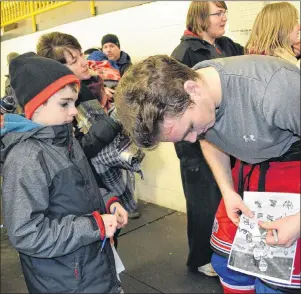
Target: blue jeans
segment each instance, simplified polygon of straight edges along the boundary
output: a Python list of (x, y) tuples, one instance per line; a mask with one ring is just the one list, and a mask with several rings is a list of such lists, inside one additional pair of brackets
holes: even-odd
[(255, 289), (256, 293), (285, 293), (279, 290), (274, 289), (267, 286), (260, 281), (260, 279), (256, 278), (255, 283)]

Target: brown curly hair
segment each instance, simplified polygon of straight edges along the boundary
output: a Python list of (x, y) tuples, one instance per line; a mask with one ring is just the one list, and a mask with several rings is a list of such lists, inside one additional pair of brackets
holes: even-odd
[(185, 65), (166, 55), (156, 55), (148, 58), (134, 65), (132, 65), (119, 82), (114, 96), (117, 115), (127, 133), (139, 147), (146, 148), (156, 147), (163, 138), (161, 133), (162, 123), (166, 117), (172, 118), (180, 116), (193, 102), (188, 94), (184, 91), (184, 83), (188, 80), (198, 80), (198, 75), (196, 72)]

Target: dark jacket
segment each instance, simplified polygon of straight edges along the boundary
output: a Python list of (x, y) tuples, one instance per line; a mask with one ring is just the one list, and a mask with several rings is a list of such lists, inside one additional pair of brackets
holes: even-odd
[[(76, 130), (75, 135), (76, 138), (79, 142), (84, 152), (88, 159), (90, 159), (96, 156), (100, 150), (109, 145), (121, 130), (121, 125), (117, 123), (111, 118), (105, 114), (99, 116), (96, 118), (91, 118), (92, 124), (87, 134), (84, 134)], [(76, 105), (77, 107), (81, 103), (86, 101), (95, 99), (99, 100), (102, 98), (92, 92), (94, 87), (88, 88), (92, 84), (97, 84), (99, 77), (93, 77), (86, 81), (81, 81), (81, 86), (80, 91)], [(77, 130), (76, 122), (75, 127)]]
[(226, 37), (222, 37), (215, 40), (215, 46), (214, 46), (198, 37), (190, 35), (184, 35), (181, 39), (181, 43), (176, 47), (172, 53), (172, 57), (173, 57), (182, 63), (190, 67), (192, 67), (199, 62), (206, 60), (217, 58), (228, 57), (240, 55), (244, 55), (244, 47), (237, 43), (233, 42), (230, 38)]
[[(234, 42), (228, 37), (223, 37), (216, 39), (214, 46), (198, 37), (194, 36), (188, 31), (185, 31), (186, 34), (182, 36), (180, 44), (173, 51), (171, 56), (178, 60), (180, 62), (190, 67), (192, 67), (199, 62), (206, 60), (217, 58), (228, 57), (240, 55), (244, 55), (244, 48), (240, 45)], [(175, 143), (175, 147), (177, 155), (182, 165), (195, 167), (199, 163), (199, 159), (203, 157), (201, 153), (199, 142), (191, 143), (182, 141), (182, 142)]]
[(121, 78), (123, 75), (126, 71), (132, 64), (130, 56), (125, 52), (123, 51), (121, 51), (121, 54), (119, 60), (117, 60), (117, 64), (119, 67)]
[[(96, 171), (90, 160), (96, 156), (101, 150), (110, 144), (121, 130), (122, 129), (121, 125), (115, 122), (111, 117), (104, 113), (89, 118), (89, 121), (91, 121), (91, 126), (87, 134), (80, 132), (77, 123), (74, 119), (75, 135), (76, 138), (80, 144), (90, 164), (92, 171), (97, 182), (99, 188), (107, 188), (99, 175)], [(94, 76), (90, 79), (81, 81), (81, 86), (78, 98), (76, 105), (77, 107), (82, 103), (86, 101), (97, 99), (98, 101), (102, 98), (96, 92), (97, 88), (99, 92), (99, 87), (95, 86), (100, 82), (98, 76)]]
[(24, 276), (30, 293), (66, 293), (70, 292), (83, 293), (115, 293), (120, 291), (120, 283), (117, 278), (113, 253), (109, 242), (107, 242), (104, 251), (100, 252), (101, 244), (100, 231), (91, 213), (97, 210), (101, 214), (105, 213), (106, 208), (89, 165), (78, 143), (72, 136), (72, 125), (42, 127), (19, 115), (5, 115), (5, 124), (1, 131), (2, 138), (1, 159), (4, 160), (2, 193), (5, 224), (11, 244), (19, 253)]

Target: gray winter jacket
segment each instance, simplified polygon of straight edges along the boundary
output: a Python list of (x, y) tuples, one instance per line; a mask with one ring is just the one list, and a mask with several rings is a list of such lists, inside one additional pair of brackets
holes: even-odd
[(72, 126), (66, 125), (51, 127), (42, 127), (18, 115), (5, 115), (4, 127), (1, 128), (1, 161), (4, 161), (3, 174), (3, 203), (5, 223), (11, 244), (19, 251), (22, 268), (28, 289), (30, 293), (72, 293), (119, 293), (121, 289), (117, 278), (113, 253), (109, 242), (107, 242), (104, 251), (100, 252), (101, 244), (100, 231), (91, 213), (98, 210), (101, 214), (105, 213), (106, 208), (89, 164), (78, 143), (72, 136)]

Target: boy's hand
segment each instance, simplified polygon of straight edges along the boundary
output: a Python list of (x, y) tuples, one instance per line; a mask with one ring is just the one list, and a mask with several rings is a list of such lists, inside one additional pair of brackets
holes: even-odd
[(227, 213), (228, 216), (233, 223), (237, 226), (239, 225), (240, 217), (239, 213), (241, 212), (242, 213), (248, 217), (252, 218), (253, 214), (249, 208), (245, 205), (240, 195), (238, 194), (234, 191), (229, 191), (227, 194), (223, 195), (223, 197)]
[[(258, 222), (259, 226), (265, 229), (267, 229), (266, 243), (269, 245), (274, 245), (279, 246), (290, 247), (299, 237), (300, 239), (300, 213), (298, 213), (298, 214), (290, 216), (288, 216), (272, 222), (264, 222), (260, 221)], [(272, 231), (273, 229), (277, 230), (278, 238), (278, 243), (275, 239)]]
[(104, 224), (105, 228), (105, 232), (106, 238), (114, 237), (113, 236), (116, 231), (117, 227), (117, 220), (116, 215), (103, 214), (102, 217)]
[(113, 213), (114, 211), (115, 206), (116, 208), (115, 215), (117, 219), (117, 228), (123, 228), (128, 222), (128, 212), (122, 207), (120, 203), (116, 202), (112, 204), (111, 204), (110, 208), (110, 212)]

